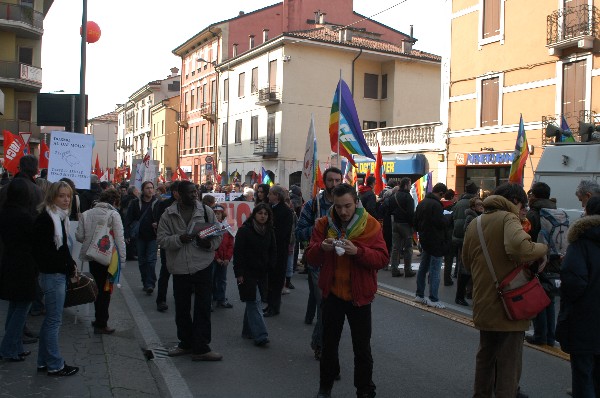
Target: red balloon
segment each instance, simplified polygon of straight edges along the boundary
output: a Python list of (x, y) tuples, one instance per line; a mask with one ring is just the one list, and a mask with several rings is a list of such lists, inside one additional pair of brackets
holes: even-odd
[[(87, 43), (94, 43), (98, 41), (101, 35), (101, 30), (98, 24), (92, 21), (88, 21), (86, 27), (87, 25)], [(82, 29), (80, 26), (80, 33), (82, 36)]]

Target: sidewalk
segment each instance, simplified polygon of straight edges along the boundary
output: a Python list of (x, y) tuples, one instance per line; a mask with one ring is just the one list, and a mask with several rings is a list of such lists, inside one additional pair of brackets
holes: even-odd
[[(0, 360), (0, 397), (21, 397), (33, 395), (44, 397), (157, 397), (162, 396), (158, 384), (152, 374), (153, 365), (145, 359), (138, 338), (139, 332), (126, 304), (121, 290), (115, 287), (111, 300), (109, 325), (117, 330), (113, 335), (94, 335), (91, 323), (94, 311), (93, 304), (65, 309), (60, 334), (60, 345), (61, 353), (68, 364), (80, 367), (79, 374), (69, 377), (55, 378), (36, 372), (37, 344), (25, 345), (25, 349), (33, 352), (24, 362), (11, 363)], [(27, 324), (32, 331), (38, 333), (44, 316), (28, 317)], [(4, 336), (3, 327), (9, 302), (0, 301), (0, 336)]]

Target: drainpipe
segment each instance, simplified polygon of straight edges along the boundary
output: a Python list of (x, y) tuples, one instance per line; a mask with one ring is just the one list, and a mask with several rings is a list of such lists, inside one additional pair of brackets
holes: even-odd
[(352, 98), (354, 94), (354, 77), (355, 65), (355, 61), (361, 56), (363, 51), (362, 48), (361, 48), (357, 56), (353, 59), (352, 64), (351, 80), (351, 84)]

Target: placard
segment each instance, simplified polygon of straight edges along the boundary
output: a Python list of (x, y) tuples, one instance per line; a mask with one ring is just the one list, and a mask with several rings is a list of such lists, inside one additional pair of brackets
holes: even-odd
[(90, 180), (92, 160), (93, 136), (79, 133), (66, 132), (60, 131), (52, 131), (50, 139), (50, 148), (48, 174), (47, 180), (51, 182), (56, 182), (63, 178), (68, 178), (73, 181), (77, 189), (90, 189)]
[(231, 201), (220, 204), (225, 208), (228, 222), (231, 227), (231, 230), (234, 235), (238, 232), (237, 231), (242, 225), (250, 216), (253, 210), (254, 206), (254, 202), (247, 202), (241, 201), (231, 202)]
[(229, 195), (229, 201), (233, 201), (239, 197), (243, 195), (243, 193), (241, 192), (231, 192)]

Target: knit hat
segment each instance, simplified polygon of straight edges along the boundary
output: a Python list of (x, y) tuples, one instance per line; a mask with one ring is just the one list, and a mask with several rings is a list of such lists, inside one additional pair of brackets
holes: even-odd
[(469, 181), (466, 185), (465, 188), (465, 192), (469, 194), (475, 194), (477, 193), (479, 189), (477, 185), (473, 181)]

